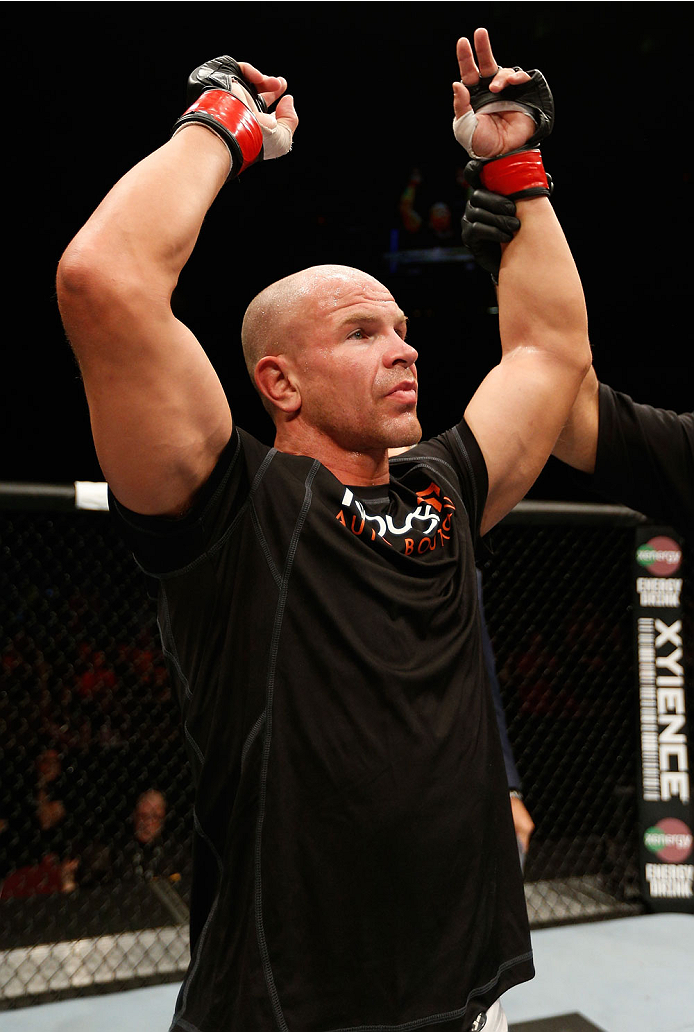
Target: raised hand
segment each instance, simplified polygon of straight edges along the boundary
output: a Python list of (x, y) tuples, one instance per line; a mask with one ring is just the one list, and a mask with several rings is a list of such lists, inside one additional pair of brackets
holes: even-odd
[[(190, 105), (174, 126), (175, 133), (189, 124), (203, 124), (222, 139), (229, 149), (231, 160), (230, 174), (234, 177), (258, 160), (276, 158), (289, 152), (298, 120), (292, 97), (286, 94), (287, 84), (285, 78), (265, 75), (248, 62), (238, 63), (227, 54), (206, 62), (195, 69), (188, 78), (187, 97)], [(275, 111), (267, 110), (275, 104)]]
[[(525, 71), (499, 67), (493, 55), (487, 30), (479, 27), (474, 34), (475, 53), (466, 36), (457, 41), (457, 55), (461, 81), (453, 83), (454, 97), (454, 134), (472, 157), (492, 158), (521, 147), (534, 133), (536, 126), (532, 117), (519, 109), (518, 104), (504, 102), (503, 91), (507, 86), (517, 86), (529, 81), (530, 75)], [(486, 84), (490, 93), (499, 94), (499, 102), (486, 105), (483, 110), (473, 111), (469, 92), (481, 82)]]

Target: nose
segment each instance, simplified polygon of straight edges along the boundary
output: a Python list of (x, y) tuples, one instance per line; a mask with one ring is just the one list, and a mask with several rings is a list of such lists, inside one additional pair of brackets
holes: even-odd
[(408, 343), (401, 338), (397, 333), (393, 332), (392, 337), (384, 354), (384, 364), (389, 368), (398, 365), (408, 368), (414, 365), (418, 357), (418, 352)]

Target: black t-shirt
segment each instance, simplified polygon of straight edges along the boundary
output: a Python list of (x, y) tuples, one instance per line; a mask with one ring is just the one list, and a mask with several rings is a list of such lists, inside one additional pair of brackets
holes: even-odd
[(159, 578), (159, 614), (163, 645), (180, 702), (196, 792), (190, 967), (179, 997), (173, 1029), (310, 1032), (405, 1029), (459, 1030), (508, 988), (533, 974), (523, 889), (494, 708), (484, 671), (473, 547), (487, 493), (485, 460), (465, 423), (391, 461), (391, 483), (375, 488), (345, 488), (318, 460), (276, 452), (237, 429), (193, 511), (182, 521), (138, 517), (112, 504), (143, 568)]
[(599, 396), (599, 424), (598, 447), (595, 472), (587, 481), (590, 487), (611, 501), (626, 505), (656, 520), (672, 525), (686, 535), (694, 535), (694, 413), (681, 414), (636, 403), (629, 397), (601, 384)]

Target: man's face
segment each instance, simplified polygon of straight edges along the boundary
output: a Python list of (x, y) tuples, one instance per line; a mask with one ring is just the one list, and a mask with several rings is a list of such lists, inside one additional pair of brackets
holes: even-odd
[(331, 279), (311, 299), (306, 320), (302, 319), (300, 347), (295, 356), (301, 394), (301, 415), (308, 425), (326, 435), (346, 451), (361, 452), (416, 443), (421, 438), (421, 428), (416, 414), (417, 398), (416, 351), (405, 342), (406, 317), (385, 287), (367, 275), (354, 270), (354, 275)]
[(152, 793), (141, 797), (137, 804), (134, 814), (134, 828), (135, 836), (141, 843), (148, 843), (160, 836), (162, 831), (166, 812), (166, 807), (163, 797), (157, 793)]

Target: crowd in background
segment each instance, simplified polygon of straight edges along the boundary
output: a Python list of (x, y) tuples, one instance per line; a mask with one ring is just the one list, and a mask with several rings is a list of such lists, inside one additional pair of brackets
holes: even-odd
[(102, 647), (85, 639), (73, 643), (71, 654), (45, 657), (27, 632), (18, 632), (2, 651), (2, 735), (3, 773), (0, 800), (0, 899), (76, 890), (128, 878), (176, 877), (189, 864), (185, 807), (189, 806), (184, 753), (163, 659), (155, 644), (152, 628), (146, 628), (137, 641)]

